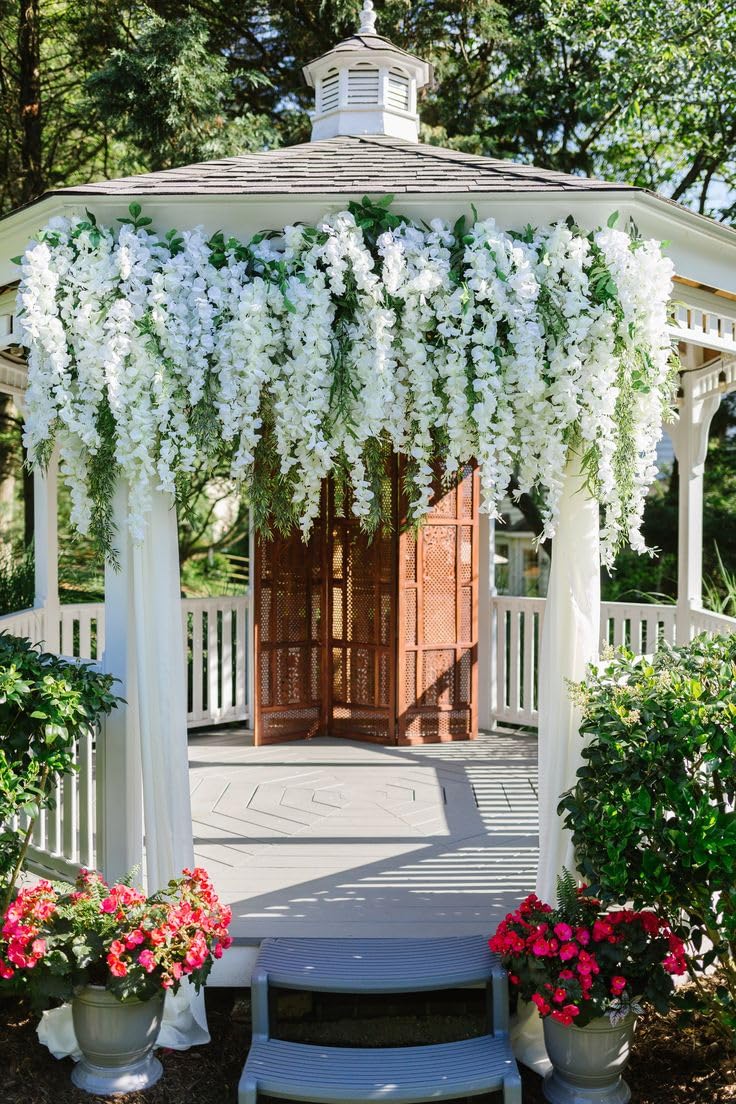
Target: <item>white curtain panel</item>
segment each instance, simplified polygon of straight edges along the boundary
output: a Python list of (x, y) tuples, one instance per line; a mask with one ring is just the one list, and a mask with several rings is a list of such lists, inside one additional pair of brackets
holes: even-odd
[(542, 636), (539, 675), (539, 795), (540, 851), (536, 890), (541, 899), (555, 905), (556, 880), (563, 868), (575, 869), (571, 836), (563, 827), (557, 811), (560, 795), (575, 783), (577, 770), (582, 764), (583, 742), (579, 734), (580, 715), (570, 698), (568, 683), (582, 681), (589, 663), (598, 661), (600, 643), (600, 580), (599, 507), (586, 490), (579, 463), (575, 457), (566, 468), (558, 528), (553, 543), (552, 558)]
[[(553, 541), (552, 558), (542, 634), (539, 675), (539, 801), (540, 849), (536, 888), (539, 898), (554, 905), (556, 897), (556, 880), (563, 867), (575, 871), (572, 841), (556, 812), (560, 795), (574, 784), (584, 744), (579, 734), (580, 715), (569, 696), (568, 681), (579, 682), (585, 677), (587, 665), (599, 658), (600, 622), (599, 505), (587, 494), (578, 459), (571, 459), (566, 470), (557, 531)], [(511, 1031), (512, 1046), (517, 1059), (543, 1075), (551, 1068), (544, 1045), (542, 1022), (534, 1005), (522, 1005)]]
[[(181, 602), (177, 516), (172, 495), (154, 491), (150, 523), (143, 543), (132, 547), (132, 602), (134, 619), (138, 718), (141, 750), (145, 838), (145, 864), (148, 892), (154, 892), (194, 863), (187, 741), (187, 686)], [(203, 992), (198, 997), (186, 981), (176, 996), (168, 993), (159, 1043), (179, 1050), (209, 1041)]]
[[(143, 544), (129, 548), (128, 613), (132, 668), (127, 689), (128, 711), (128, 739), (140, 739), (145, 833), (145, 873), (148, 893), (153, 893), (194, 863), (187, 743), (187, 689), (180, 589), (177, 519), (172, 495), (155, 492), (150, 522)], [(175, 1050), (209, 1042), (203, 991), (198, 996), (187, 981), (176, 995), (167, 992), (163, 1023), (157, 1044)], [(70, 1005), (43, 1014), (38, 1030), (39, 1038), (56, 1057), (80, 1057), (71, 1017)]]

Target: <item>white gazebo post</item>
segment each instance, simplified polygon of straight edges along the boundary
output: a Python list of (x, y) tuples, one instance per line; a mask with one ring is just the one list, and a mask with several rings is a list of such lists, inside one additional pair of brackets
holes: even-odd
[(678, 422), (673, 426), (667, 427), (673, 442), (679, 474), (678, 523), (678, 582), (676, 628), (677, 643), (683, 644), (689, 642), (691, 635), (691, 611), (702, 607), (703, 527), (703, 479), (710, 423), (720, 403), (720, 393), (707, 393), (703, 396), (697, 395), (698, 374), (685, 372), (681, 376), (681, 387)]
[(495, 522), (485, 513), (480, 513), (479, 519), (478, 652), (478, 724), (481, 731), (493, 728), (497, 709), (496, 694), (496, 631), (493, 602), (496, 593), (495, 580)]
[(131, 599), (132, 575), (130, 544), (127, 534), (127, 486), (119, 482), (113, 504), (118, 556), (118, 570), (109, 565), (105, 566), (105, 644), (102, 662), (103, 669), (120, 680), (114, 687), (115, 692), (126, 700), (106, 719), (98, 744), (96, 765), (97, 829), (97, 863), (108, 880), (121, 877), (138, 867), (139, 874), (136, 880), (141, 880), (143, 857), (143, 814), (140, 743), (134, 675), (134, 616)]
[(60, 638), (58, 575), (58, 457), (55, 450), (44, 473), (37, 466), (33, 471), (34, 493), (34, 520), (35, 608), (44, 610), (44, 647), (51, 652), (59, 652)]

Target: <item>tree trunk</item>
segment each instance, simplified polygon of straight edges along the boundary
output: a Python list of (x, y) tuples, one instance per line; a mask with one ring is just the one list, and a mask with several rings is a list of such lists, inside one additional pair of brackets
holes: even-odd
[[(544, 525), (540, 509), (530, 495), (526, 493), (519, 495), (517, 499), (513, 494), (518, 491), (518, 483), (515, 477), (512, 477), (509, 492), (515, 504), (521, 512), (530, 529), (538, 537), (542, 534)], [(540, 543), (540, 547), (544, 549), (551, 561), (552, 549), (552, 542), (549, 538)]]
[(42, 121), (41, 106), (39, 0), (20, 0), (18, 33), (19, 77), (19, 113), (22, 137), (21, 144), (21, 167), (22, 173), (21, 202), (26, 203), (39, 196), (45, 189), (42, 148)]
[(24, 514), (24, 545), (27, 549), (33, 542), (35, 530), (34, 503), (35, 487), (33, 473), (28, 467), (24, 465), (23, 470), (23, 492)]

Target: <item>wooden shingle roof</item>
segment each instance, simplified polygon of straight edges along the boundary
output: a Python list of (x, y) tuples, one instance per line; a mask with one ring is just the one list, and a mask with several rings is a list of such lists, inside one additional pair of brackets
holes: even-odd
[(398, 194), (500, 192), (559, 192), (638, 191), (626, 185), (591, 179), (426, 144), (418, 144), (391, 137), (369, 136), (344, 136), (139, 175), (58, 189), (55, 194), (140, 196), (161, 195), (241, 195), (394, 193)]

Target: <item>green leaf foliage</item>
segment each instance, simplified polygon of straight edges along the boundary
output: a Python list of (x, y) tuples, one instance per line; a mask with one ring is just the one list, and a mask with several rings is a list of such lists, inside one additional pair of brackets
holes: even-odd
[(593, 890), (605, 899), (659, 908), (690, 944), (693, 971), (714, 964), (724, 978), (726, 997), (708, 996), (727, 1032), (736, 1032), (736, 892), (733, 885), (736, 866), (736, 636), (707, 638), (704, 634), (685, 647), (663, 647), (651, 658), (634, 656), (622, 650), (599, 670), (591, 669), (587, 680), (573, 691), (582, 709), (582, 732), (587, 738), (576, 786), (562, 797), (559, 810), (573, 836), (579, 868)]
[(112, 692), (114, 677), (96, 671), (91, 664), (71, 662), (42, 651), (29, 640), (2, 633), (0, 637), (0, 824), (5, 826), (0, 835), (0, 897), (10, 894), (27, 833), (9, 827), (14, 818), (23, 813), (33, 819), (41, 809), (52, 806), (53, 782), (75, 769), (77, 745), (80, 738), (96, 728), (100, 719), (111, 712), (119, 700)]

